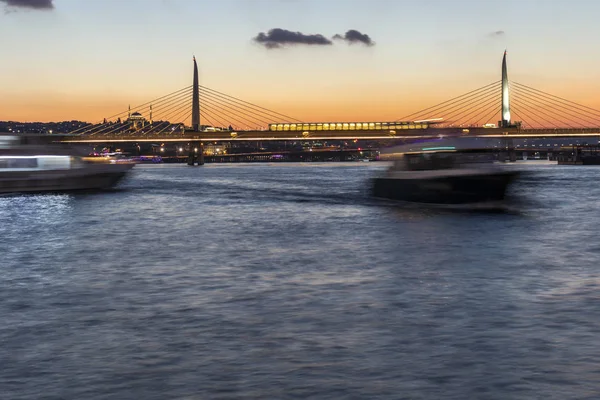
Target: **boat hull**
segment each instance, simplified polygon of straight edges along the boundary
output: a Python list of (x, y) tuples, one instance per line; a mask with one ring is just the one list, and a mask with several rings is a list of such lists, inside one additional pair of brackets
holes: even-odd
[(0, 172), (0, 194), (15, 193), (48, 192), (58, 192), (108, 189), (116, 185), (134, 165), (132, 164), (89, 164), (81, 168), (67, 169), (63, 170)]
[(452, 205), (469, 204), (493, 202), (502, 202), (505, 198), (507, 187), (517, 176), (519, 172), (509, 171), (494, 172), (494, 173), (432, 177), (420, 179), (416, 178), (387, 177), (375, 178), (373, 182), (372, 192), (375, 197), (417, 203)]

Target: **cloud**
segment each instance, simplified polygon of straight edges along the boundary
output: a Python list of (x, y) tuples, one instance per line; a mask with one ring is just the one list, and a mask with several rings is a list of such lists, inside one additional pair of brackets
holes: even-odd
[(340, 40), (344, 40), (350, 44), (361, 43), (367, 46), (374, 46), (375, 42), (366, 34), (364, 34), (356, 30), (351, 29), (346, 32), (343, 36), (339, 34), (334, 35), (333, 39)]
[(55, 0), (0, 0), (0, 3), (5, 3), (7, 7), (16, 8), (26, 8), (44, 10), (50, 10), (54, 8), (53, 1)]
[(505, 31), (501, 30), (497, 30), (499, 31), (495, 31), (488, 34), (489, 37), (498, 37), (503, 36), (505, 35)]
[(287, 45), (315, 45), (320, 46), (333, 44), (333, 42), (320, 34), (312, 34), (308, 35), (300, 32), (294, 32), (279, 28), (275, 28), (268, 31), (268, 33), (260, 32), (253, 40), (269, 49), (274, 49), (281, 48)]

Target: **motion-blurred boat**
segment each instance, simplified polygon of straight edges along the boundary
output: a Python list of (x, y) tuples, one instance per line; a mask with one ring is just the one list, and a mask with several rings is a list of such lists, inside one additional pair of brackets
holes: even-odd
[(423, 147), (418, 151), (406, 151), (406, 146), (399, 146), (382, 152), (381, 156), (382, 160), (394, 161), (392, 165), (383, 176), (374, 179), (372, 189), (374, 197), (434, 205), (498, 205), (504, 201), (508, 186), (519, 175), (519, 171), (505, 169), (495, 164), (493, 154), (480, 149), (459, 149), (454, 146)]
[(49, 144), (41, 137), (14, 136), (0, 135), (0, 194), (11, 193), (86, 190), (94, 190), (111, 188), (119, 182), (134, 165), (127, 163), (99, 163), (86, 161), (71, 148), (54, 144)]

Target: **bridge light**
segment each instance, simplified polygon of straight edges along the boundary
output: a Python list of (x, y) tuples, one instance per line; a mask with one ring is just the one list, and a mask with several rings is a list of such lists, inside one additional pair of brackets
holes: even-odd
[(198, 148), (194, 148), (194, 151), (197, 152), (198, 152)]

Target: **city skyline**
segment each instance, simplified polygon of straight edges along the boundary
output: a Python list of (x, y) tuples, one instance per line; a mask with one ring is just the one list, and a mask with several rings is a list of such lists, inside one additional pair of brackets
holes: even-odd
[(452, 2), (432, 1), (414, 2), (394, 1), (237, 0), (213, 1), (167, 0), (92, 1), (58, 0), (0, 0), (0, 34), (13, 39), (2, 45), (7, 60), (0, 67), (0, 120), (39, 121), (83, 120), (93, 122), (192, 84), (192, 56), (196, 55), (200, 70), (200, 84), (305, 121), (368, 120), (393, 120), (500, 79), (501, 54), (508, 49), (509, 79), (600, 109), (600, 73), (597, 67), (600, 58), (591, 41), (598, 28), (593, 20), (600, 5), (574, 1), (531, 1), (480, 2), (465, 0)]

